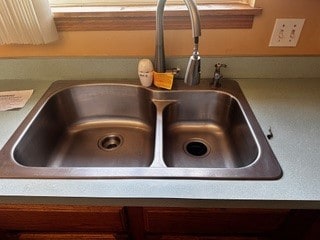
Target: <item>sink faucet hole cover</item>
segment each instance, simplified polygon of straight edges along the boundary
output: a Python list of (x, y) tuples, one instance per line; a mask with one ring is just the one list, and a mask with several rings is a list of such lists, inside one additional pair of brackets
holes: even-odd
[(197, 138), (195, 138), (188, 140), (184, 145), (184, 150), (187, 155), (194, 157), (203, 157), (207, 156), (210, 152), (210, 147), (208, 143), (205, 140)]
[(115, 150), (121, 146), (123, 142), (123, 138), (121, 135), (117, 134), (109, 134), (103, 137), (98, 140), (98, 147), (103, 150), (108, 151), (110, 151)]

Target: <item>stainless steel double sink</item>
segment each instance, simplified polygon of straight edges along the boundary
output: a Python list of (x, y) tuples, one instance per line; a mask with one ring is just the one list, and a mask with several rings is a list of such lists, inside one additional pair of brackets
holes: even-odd
[(220, 179), (276, 179), (281, 177), (281, 169), (265, 137), (238, 84), (232, 80), (224, 80), (221, 89), (212, 89), (208, 81), (202, 80), (201, 86), (189, 87), (177, 80), (172, 91), (147, 88), (129, 82), (113, 83), (101, 81), (59, 81), (52, 84), (1, 151), (0, 160), (0, 177), (21, 178), (197, 178)]

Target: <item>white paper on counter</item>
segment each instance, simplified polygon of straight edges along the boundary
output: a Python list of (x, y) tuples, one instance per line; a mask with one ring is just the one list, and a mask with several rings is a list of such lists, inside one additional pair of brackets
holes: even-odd
[(8, 110), (21, 108), (25, 106), (26, 103), (31, 96), (33, 92), (33, 90), (21, 90), (17, 91), (6, 91), (0, 92), (0, 111), (4, 111)]

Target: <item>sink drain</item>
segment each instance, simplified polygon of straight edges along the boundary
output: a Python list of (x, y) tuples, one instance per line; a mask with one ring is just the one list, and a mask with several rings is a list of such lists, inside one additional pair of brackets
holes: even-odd
[(106, 136), (105, 136), (99, 139), (98, 143), (98, 147), (103, 150), (110, 151), (114, 150), (118, 148), (122, 145), (123, 140), (122, 136), (115, 134), (111, 134)]
[(193, 139), (185, 143), (184, 147), (184, 151), (189, 155), (195, 157), (203, 157), (209, 154), (210, 150), (210, 148), (207, 143), (203, 140), (199, 139)]

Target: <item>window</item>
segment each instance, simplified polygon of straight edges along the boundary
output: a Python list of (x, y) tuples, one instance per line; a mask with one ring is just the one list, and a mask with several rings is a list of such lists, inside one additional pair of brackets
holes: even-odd
[[(152, 5), (156, 4), (157, 0), (49, 0), (49, 3), (53, 6), (105, 6), (124, 5)], [(255, 1), (251, 0), (197, 0), (195, 1), (199, 4), (222, 3), (240, 3), (249, 4), (253, 5)], [(167, 3), (172, 4), (180, 4), (184, 1), (182, 0), (167, 0)]]
[[(59, 31), (80, 31), (113, 30), (146, 30), (155, 28), (155, 18), (156, 4), (157, 0), (49, 0), (53, 12), (56, 25)], [(200, 12), (202, 29), (225, 28), (251, 28), (253, 21), (255, 15), (260, 15), (263, 9), (254, 7), (254, 0), (196, 0)], [(183, 0), (167, 0), (168, 5), (165, 12), (165, 23), (166, 29), (185, 29), (190, 28), (190, 24), (189, 15), (186, 8), (183, 3)]]

